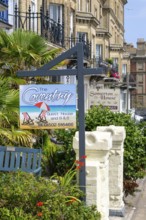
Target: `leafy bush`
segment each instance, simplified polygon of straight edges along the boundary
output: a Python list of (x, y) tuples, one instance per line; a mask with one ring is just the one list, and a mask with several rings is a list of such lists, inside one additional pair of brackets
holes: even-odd
[[(145, 150), (146, 144), (146, 139), (142, 133), (141, 129), (139, 129), (138, 125), (132, 120), (130, 115), (129, 114), (121, 113), (116, 113), (112, 112), (108, 109), (104, 108), (102, 106), (98, 107), (93, 107), (93, 108), (89, 110), (88, 114), (86, 116), (86, 130), (94, 130), (98, 126), (106, 126), (111, 125), (120, 126), (124, 126), (126, 130), (126, 138), (124, 144), (124, 190), (126, 195), (133, 193), (134, 189), (138, 185), (135, 183), (138, 178), (143, 178), (145, 174), (144, 170), (146, 166), (146, 154)], [(129, 182), (130, 184), (131, 187), (129, 187)]]
[(0, 176), (0, 220), (35, 220), (39, 219), (46, 220), (74, 220), (78, 219), (85, 220), (91, 219), (95, 220), (100, 220), (100, 215), (94, 206), (90, 207), (85, 206), (85, 204), (78, 199), (82, 196), (82, 192), (77, 187), (73, 186), (63, 187), (54, 181), (43, 178), (39, 178), (37, 179), (31, 174), (20, 172), (2, 173), (1, 171)]
[[(145, 174), (144, 170), (146, 166), (146, 138), (141, 130), (141, 127), (134, 122), (129, 114), (121, 113), (115, 113), (111, 111), (107, 108), (103, 108), (102, 106), (96, 107), (95, 105), (94, 107), (90, 109), (86, 115), (85, 120), (85, 127), (86, 131), (90, 131), (95, 130), (97, 126), (107, 126), (111, 125), (120, 126), (124, 126), (126, 130), (126, 138), (124, 144), (124, 190), (126, 195), (131, 194), (134, 190), (137, 185), (135, 183), (138, 178), (143, 178)], [(75, 133), (75, 130), (71, 130), (70, 134), (69, 136), (69, 131), (58, 131), (56, 134), (60, 141), (62, 140), (66, 140), (68, 139), (70, 143), (72, 141)], [(71, 158), (70, 154), (68, 158)], [(67, 140), (66, 142), (66, 147), (67, 145)]]

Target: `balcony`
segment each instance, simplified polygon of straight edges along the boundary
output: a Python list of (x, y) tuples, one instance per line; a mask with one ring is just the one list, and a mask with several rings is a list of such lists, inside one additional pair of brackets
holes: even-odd
[(123, 46), (120, 44), (110, 44), (110, 50), (113, 51), (124, 51)]
[(91, 14), (93, 13), (87, 12), (78, 11), (76, 14), (76, 20), (79, 22), (89, 23), (89, 22), (96, 27), (100, 24), (99, 19), (98, 21), (96, 17)]
[(76, 38), (71, 36), (72, 37), (66, 37), (64, 34), (64, 23), (59, 21), (58, 19), (58, 23), (49, 17), (48, 11), (47, 10), (45, 14), (42, 10), (42, 8), (41, 7), (40, 12), (32, 12), (30, 6), (27, 12), (20, 12), (17, 7), (17, 4), (15, 7), (14, 20), (14, 24), (13, 26), (15, 30), (18, 29), (23, 29), (28, 31), (32, 31), (40, 35), (45, 38), (52, 47), (61, 47), (65, 49), (65, 50), (69, 49), (79, 42), (83, 42), (84, 48), (84, 56), (86, 59), (90, 59), (91, 55), (91, 45), (88, 40), (86, 41), (83, 39)]
[(4, 11), (8, 9), (8, 0), (0, 0), (0, 11)]
[(112, 36), (109, 31), (110, 30), (108, 30), (104, 28), (98, 27), (96, 32), (96, 36), (99, 37), (106, 37), (110, 38)]

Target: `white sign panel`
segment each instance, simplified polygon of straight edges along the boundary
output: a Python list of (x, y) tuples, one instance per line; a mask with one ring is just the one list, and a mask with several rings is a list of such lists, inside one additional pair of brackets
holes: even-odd
[(120, 89), (98, 89), (100, 90), (89, 88), (89, 97), (88, 95), (89, 103), (89, 108), (91, 108), (93, 106), (97, 106), (102, 105), (104, 107), (109, 107), (110, 109), (111, 110), (115, 112), (119, 112), (120, 110)]

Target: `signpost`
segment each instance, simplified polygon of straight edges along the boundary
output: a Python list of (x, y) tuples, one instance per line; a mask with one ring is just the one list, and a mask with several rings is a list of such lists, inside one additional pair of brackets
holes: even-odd
[[(78, 91), (78, 101), (79, 119), (78, 117), (79, 125), (79, 156), (80, 158), (86, 155), (85, 150), (85, 122), (84, 101), (84, 75), (93, 75), (102, 74), (103, 72), (103, 68), (84, 68), (83, 60), (84, 58), (84, 52), (83, 43), (77, 43), (76, 46), (63, 53), (51, 61), (40, 68), (34, 71), (18, 71), (17, 75), (20, 77), (24, 77), (49, 76), (63, 76), (76, 75), (78, 80), (77, 93)], [(77, 69), (73, 69), (51, 70), (52, 66), (53, 67), (62, 61), (66, 59), (73, 58), (71, 57), (75, 56), (77, 60)], [(84, 160), (85, 166), (81, 167), (79, 171), (79, 182), (80, 188), (84, 193), (84, 201), (86, 201), (86, 167), (85, 158)]]

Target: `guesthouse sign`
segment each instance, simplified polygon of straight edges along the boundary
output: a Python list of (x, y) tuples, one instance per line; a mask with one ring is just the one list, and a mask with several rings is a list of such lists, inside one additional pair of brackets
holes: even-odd
[(89, 108), (90, 108), (95, 105), (96, 106), (102, 105), (104, 107), (108, 107), (111, 111), (118, 112), (120, 111), (120, 90), (118, 89), (100, 89), (96, 90), (98, 89), (89, 88), (88, 98), (89, 102)]
[(76, 126), (76, 86), (73, 84), (58, 84), (40, 85), (21, 85), (20, 88), (20, 128), (25, 129), (54, 129), (75, 128)]

